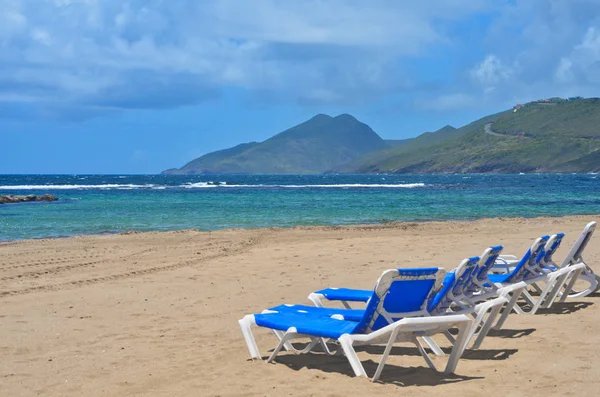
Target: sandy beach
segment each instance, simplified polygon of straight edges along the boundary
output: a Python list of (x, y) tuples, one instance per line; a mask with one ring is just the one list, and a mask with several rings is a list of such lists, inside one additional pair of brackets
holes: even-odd
[[(600, 216), (574, 216), (562, 218), (514, 219), (490, 219), (467, 222), (402, 223), (373, 226), (331, 227), (298, 227), (290, 229), (227, 230), (215, 232), (184, 231), (77, 237), (0, 243), (0, 396), (107, 396), (156, 395), (160, 396), (295, 395), (335, 396), (354, 395), (457, 395), (466, 396), (493, 393), (520, 395), (596, 395), (600, 381), (600, 295), (569, 301), (533, 316), (511, 315), (502, 331), (491, 332), (480, 350), (466, 352), (455, 375), (443, 376), (428, 369), (414, 347), (396, 347), (378, 383), (354, 377), (346, 359), (316, 353), (303, 356), (283, 353), (275, 365), (251, 361), (236, 321), (244, 315), (281, 303), (307, 303), (308, 293), (327, 286), (371, 288), (384, 269), (411, 266), (441, 266), (450, 270), (466, 257), (480, 254), (488, 245), (504, 244), (504, 252), (522, 255), (536, 236), (563, 231), (567, 234), (556, 259), (562, 260), (587, 222), (600, 220)], [(585, 259), (600, 274), (600, 236), (596, 235), (586, 250)], [(374, 371), (382, 349), (373, 348), (360, 353), (368, 373)], [(275, 338), (265, 329), (255, 332), (263, 355), (276, 345)]]

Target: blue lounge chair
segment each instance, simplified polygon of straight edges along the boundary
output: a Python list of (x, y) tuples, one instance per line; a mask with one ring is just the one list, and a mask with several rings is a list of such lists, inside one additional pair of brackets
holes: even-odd
[[(576, 266), (580, 264), (584, 265), (583, 271), (579, 273), (577, 279), (574, 274), (570, 279), (569, 283), (565, 287), (565, 291), (561, 293), (560, 301), (564, 301), (567, 297), (572, 298), (584, 297), (600, 289), (600, 279), (593, 271), (583, 258), (583, 253), (593, 234), (597, 225), (595, 221), (587, 224), (581, 234), (576, 241), (569, 253), (558, 268), (562, 269), (568, 267)], [(577, 291), (574, 290), (575, 284), (578, 280), (589, 285), (585, 288)]]
[(323, 338), (336, 339), (342, 349), (338, 351), (345, 355), (349, 361), (356, 376), (367, 376), (365, 371), (354, 349), (354, 345), (377, 344), (387, 344), (372, 381), (376, 381), (379, 377), (394, 343), (399, 342), (414, 343), (431, 369), (438, 370), (424, 349), (419, 337), (426, 337), (447, 331), (452, 328), (458, 328), (458, 335), (444, 371), (446, 373), (454, 372), (467, 340), (467, 334), (471, 320), (464, 315), (418, 317), (427, 313), (427, 309), (442, 287), (442, 282), (446, 273), (442, 268), (424, 268), (422, 269), (393, 269), (385, 271), (379, 279), (363, 312), (361, 317), (350, 321), (340, 314), (324, 315), (312, 315), (308, 313), (287, 311), (267, 310), (260, 314), (250, 314), (241, 319), (239, 323), (252, 359), (261, 357), (253, 335), (251, 327), (255, 325), (276, 331), (281, 340), (267, 361), (272, 362), (283, 347), (292, 339), (309, 337), (311, 341), (301, 353), (306, 353), (318, 345), (324, 345)]
[[(535, 240), (533, 244), (522, 259), (518, 263), (514, 261), (508, 262), (510, 269), (509, 273), (489, 275), (489, 280), (497, 286), (501, 287), (520, 283), (526, 286), (509, 301), (510, 308), (520, 314), (535, 314), (539, 308), (550, 308), (564, 287), (568, 292), (573, 284), (585, 269), (585, 265), (580, 263), (561, 268), (557, 268), (552, 261), (552, 257), (560, 245), (564, 234), (560, 233), (552, 236), (543, 236)], [(527, 305), (517, 305), (516, 300), (523, 297)], [(539, 295), (533, 296), (526, 288), (534, 288)], [(506, 316), (502, 316), (499, 321), (501, 325)], [(500, 260), (506, 261), (506, 256)]]
[[(580, 267), (573, 268), (572, 273), (568, 278), (568, 282), (564, 285), (560, 286), (564, 291), (559, 292), (560, 301), (564, 301), (567, 297), (572, 298), (584, 297), (596, 291), (600, 288), (600, 279), (587, 264), (583, 258), (583, 253), (593, 234), (597, 225), (596, 222), (589, 222), (584, 229), (574, 244), (572, 248), (560, 265), (556, 264), (553, 259), (553, 255), (559, 247), (565, 233), (558, 233), (554, 242), (549, 241), (546, 245), (546, 256), (542, 262), (545, 272), (555, 271), (580, 264), (584, 264), (584, 270), (579, 272)], [(496, 269), (506, 273), (512, 270), (514, 266), (518, 261), (514, 255), (502, 255), (499, 259)], [(578, 288), (582, 282), (588, 285), (582, 289), (574, 290), (576, 281), (581, 281), (577, 285)]]
[[(425, 312), (415, 313), (414, 315), (438, 316), (452, 314), (469, 314), (476, 318), (468, 332), (468, 340), (477, 337), (473, 347), (478, 348), (492, 325), (501, 308), (508, 300), (502, 297), (477, 305), (469, 303), (465, 297), (466, 290), (474, 285), (472, 280), (481, 269), (479, 267), (480, 257), (474, 257), (463, 260), (453, 271), (446, 274), (441, 290), (435, 296), (427, 307)], [(281, 305), (267, 309), (279, 312), (305, 314), (312, 316), (330, 316), (337, 315), (342, 316), (347, 320), (358, 321), (364, 313), (365, 309), (330, 308), (301, 305)], [(338, 296), (344, 299), (353, 298), (364, 292), (360, 290), (354, 290), (346, 289), (342, 290), (332, 289), (336, 294), (329, 294), (329, 298)], [(430, 338), (423, 339), (437, 355), (444, 355), (442, 349)], [(384, 312), (384, 317), (389, 324), (400, 319)], [(443, 333), (453, 345), (456, 341), (450, 333)], [(319, 303), (321, 302), (312, 294), (308, 298)], [(373, 297), (373, 291), (369, 291), (368, 303)], [(292, 346), (287, 345), (285, 349), (294, 350)], [(343, 291), (349, 292), (345, 295)]]

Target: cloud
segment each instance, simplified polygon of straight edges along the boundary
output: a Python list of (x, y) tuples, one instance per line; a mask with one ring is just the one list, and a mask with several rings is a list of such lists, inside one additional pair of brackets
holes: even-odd
[(562, 57), (556, 70), (555, 74), (557, 81), (564, 83), (570, 83), (573, 79), (573, 74), (572, 70), (573, 62), (568, 58)]
[[(600, 88), (600, 0), (509, 1), (473, 0), (435, 0), (424, 2), (337, 0), (263, 0), (245, 1), (223, 0), (3, 0), (0, 15), (0, 116), (78, 119), (138, 109), (170, 108), (198, 104), (216, 97), (225, 89), (243, 89), (258, 101), (299, 104), (344, 106), (366, 104), (394, 95), (413, 96), (418, 107), (429, 106), (438, 109), (484, 106), (502, 106), (513, 101), (567, 94), (594, 95)], [(419, 62), (426, 60), (430, 65), (422, 70)]]
[(481, 38), (469, 47), (475, 49), (479, 47), (485, 51), (467, 66), (464, 74), (459, 76), (441, 93), (435, 93), (430, 102), (442, 105), (460, 102), (461, 97), (453, 93), (460, 92), (467, 98), (472, 98), (470, 102), (464, 101), (465, 106), (484, 108), (496, 107), (500, 109), (515, 103), (555, 96), (600, 96), (600, 10), (600, 0), (555, 0), (550, 2), (542, 0), (532, 0), (524, 2), (508, 2), (495, 9), (489, 23), (481, 32)]
[(288, 101), (327, 103), (361, 99), (365, 101), (406, 85), (407, 76), (398, 65), (399, 59), (409, 59), (425, 52), (430, 45), (447, 43), (447, 37), (437, 28), (436, 21), (456, 22), (486, 7), (483, 1), (469, 2), (436, 0), (428, 6), (383, 0), (366, 3), (355, 0), (340, 0), (335, 2), (263, 0), (248, 2), (221, 0), (167, 2), (154, 0), (5, 0), (0, 18), (0, 49), (4, 55), (0, 65), (0, 97), (9, 98), (18, 95), (29, 98), (20, 105), (32, 107), (30, 114), (50, 114), (59, 112), (67, 117), (77, 114), (140, 108), (173, 107), (198, 103), (217, 95), (221, 89), (229, 87), (246, 89)]
[(485, 87), (493, 87), (500, 83), (509, 79), (513, 73), (513, 68), (503, 64), (494, 54), (488, 55), (478, 64), (471, 70), (471, 76), (477, 83)]

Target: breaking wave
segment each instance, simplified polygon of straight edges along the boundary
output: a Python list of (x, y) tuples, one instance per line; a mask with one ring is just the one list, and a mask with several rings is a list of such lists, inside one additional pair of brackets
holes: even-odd
[(310, 184), (298, 185), (276, 184), (228, 184), (225, 182), (197, 182), (195, 183), (187, 183), (180, 185), (135, 184), (109, 184), (87, 185), (78, 184), (46, 185), (12, 185), (0, 186), (0, 190), (105, 190), (123, 190), (146, 189), (158, 190), (173, 189), (231, 188), (289, 188), (293, 189), (308, 188), (340, 188), (344, 189), (355, 188), (413, 188), (424, 187), (427, 185), (423, 183), (393, 184)]

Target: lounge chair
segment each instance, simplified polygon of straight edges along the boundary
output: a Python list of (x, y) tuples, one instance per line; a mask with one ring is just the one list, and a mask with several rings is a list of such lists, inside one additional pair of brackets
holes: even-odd
[(594, 232), (597, 224), (592, 221), (587, 224), (578, 239), (577, 239), (569, 253), (559, 267), (562, 268), (573, 266), (579, 264), (584, 264), (585, 267), (579, 276), (579, 280), (589, 283), (588, 287), (580, 291), (573, 291), (575, 281), (573, 278), (573, 282), (567, 286), (567, 293), (561, 296), (561, 302), (567, 297), (572, 298), (584, 297), (600, 289), (600, 279), (585, 261), (582, 255)]
[[(559, 266), (552, 259), (553, 255), (558, 248), (565, 233), (557, 233), (557, 239), (553, 242), (549, 242), (546, 246), (546, 256), (542, 262), (546, 271), (554, 271), (583, 263), (585, 268), (579, 275), (577, 280), (574, 277), (569, 277), (569, 283), (563, 286), (568, 292), (566, 293), (560, 292), (560, 301), (564, 301), (567, 297), (572, 298), (584, 297), (600, 289), (600, 279), (587, 264), (584, 260), (582, 255), (594, 232), (596, 227), (596, 222), (589, 222), (586, 226), (568, 254)], [(495, 267), (495, 271), (510, 272), (518, 261), (514, 255), (502, 255), (499, 259)], [(578, 291), (573, 290), (577, 287), (574, 283), (578, 280), (589, 284), (586, 288)], [(574, 274), (578, 269), (573, 269)]]
[[(514, 294), (507, 306), (520, 314), (535, 314), (540, 307), (550, 307), (558, 295), (560, 289), (571, 279), (576, 279), (583, 270), (583, 266), (575, 265), (552, 271), (547, 271), (547, 262), (559, 245), (563, 235), (559, 234), (551, 236), (543, 236), (535, 240), (521, 260), (511, 269), (509, 273), (488, 275), (488, 279), (499, 288), (507, 287), (519, 283), (523, 284), (527, 287), (535, 287), (540, 295), (535, 297), (528, 292), (526, 287), (520, 290), (520, 294)], [(521, 297), (525, 299), (529, 307), (520, 306), (515, 302)], [(509, 312), (505, 311), (499, 320), (497, 327), (502, 325)]]
[[(419, 313), (418, 315), (436, 316), (458, 314), (466, 314), (474, 316), (474, 320), (468, 332), (468, 340), (476, 338), (472, 348), (478, 348), (487, 334), (500, 310), (508, 302), (508, 298), (498, 296), (491, 300), (477, 304), (471, 303), (466, 296), (467, 289), (473, 288), (473, 280), (483, 269), (479, 267), (480, 257), (473, 257), (464, 260), (452, 271), (446, 274), (442, 288), (427, 307), (426, 313)], [(353, 300), (358, 301), (364, 295), (368, 303), (373, 296), (373, 292), (368, 290), (334, 289), (329, 289), (310, 294), (309, 299), (318, 306), (294, 305), (282, 305), (267, 309), (279, 312), (307, 314), (313, 316), (326, 316), (339, 315), (348, 320), (357, 321), (364, 314), (364, 309), (348, 309), (349, 305), (346, 300)], [(346, 308), (326, 308), (322, 306), (322, 300), (325, 295), (332, 301), (334, 296), (342, 298)], [(423, 338), (436, 355), (444, 355), (442, 349), (430, 338)], [(492, 250), (484, 252), (486, 256), (484, 264), (489, 267), (487, 260), (492, 253), (496, 256), (499, 251)], [(454, 344), (456, 339), (446, 331), (445, 335), (450, 342)], [(400, 319), (389, 316), (386, 318), (389, 324)], [(287, 345), (287, 350), (293, 350)], [(333, 291), (333, 295), (327, 291)]]
[(274, 330), (281, 340), (267, 361), (272, 362), (283, 347), (292, 339), (309, 337), (311, 341), (301, 352), (305, 353), (320, 345), (328, 351), (323, 338), (336, 339), (342, 349), (337, 352), (345, 354), (356, 376), (367, 376), (365, 371), (354, 349), (355, 345), (387, 344), (372, 381), (376, 381), (379, 377), (394, 343), (399, 342), (407, 342), (414, 343), (430, 368), (438, 371), (418, 337), (427, 337), (447, 331), (452, 328), (458, 328), (458, 335), (443, 373), (453, 373), (465, 346), (471, 321), (466, 315), (437, 316), (404, 318), (412, 316), (421, 316), (427, 313), (427, 309), (440, 289), (446, 272), (440, 268), (425, 268), (421, 269), (393, 269), (385, 271), (379, 279), (375, 287), (359, 321), (351, 321), (338, 314), (327, 316), (323, 315), (315, 316), (308, 313), (267, 310), (260, 314), (247, 315), (239, 321), (250, 355), (253, 359), (261, 357), (250, 327), (256, 325)]

